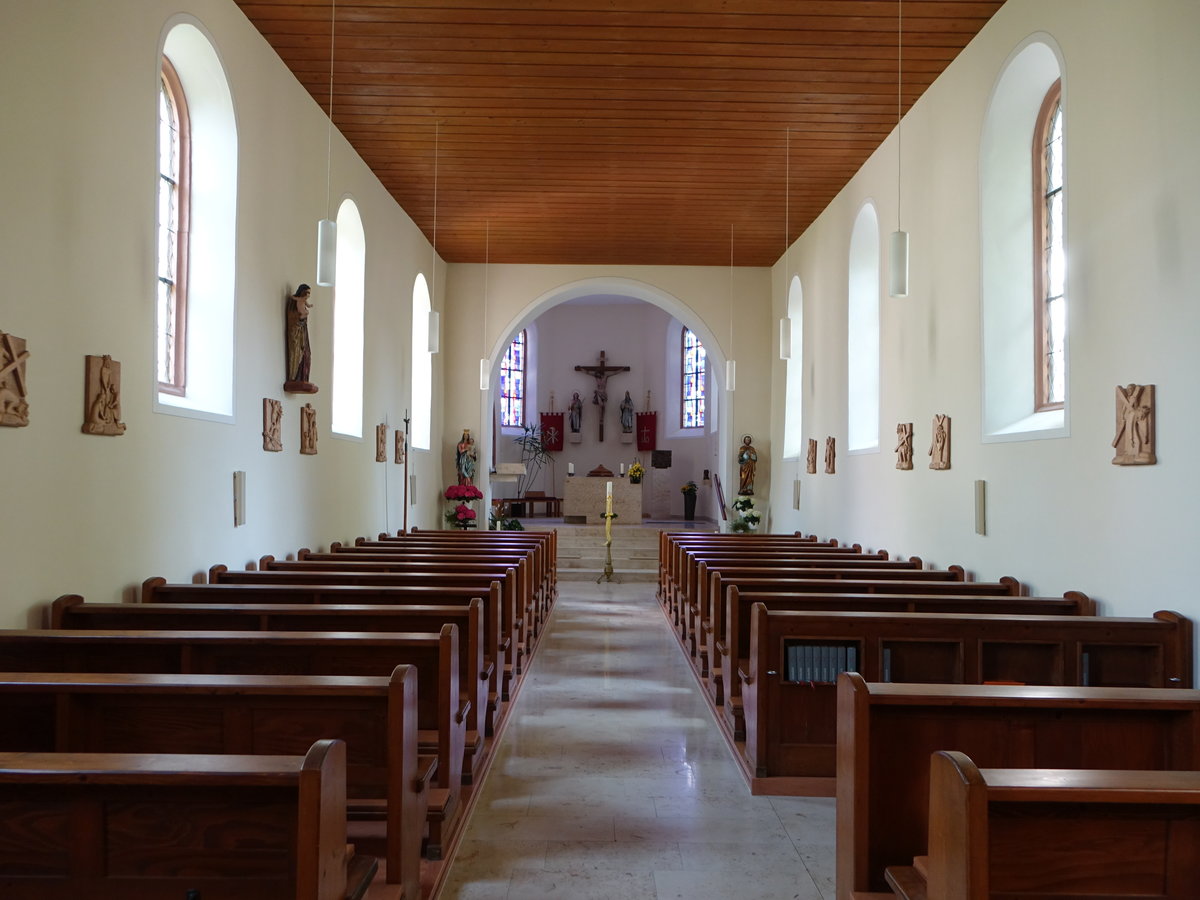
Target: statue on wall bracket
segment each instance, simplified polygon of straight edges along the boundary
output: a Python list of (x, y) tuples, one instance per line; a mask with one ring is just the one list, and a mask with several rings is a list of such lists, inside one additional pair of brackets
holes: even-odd
[(0, 426), (23, 427), (29, 425), (26, 371), (26, 362), (30, 354), (26, 349), (26, 340), (0, 331)]
[(286, 300), (286, 351), (287, 369), (284, 391), (292, 393), (316, 393), (319, 389), (309, 380), (312, 360), (308, 324), (309, 314), (313, 305), (309, 300), (311, 289), (308, 284), (300, 284), (295, 293)]
[(126, 433), (126, 425), (121, 420), (121, 364), (113, 360), (109, 355), (97, 356), (87, 355), (85, 359), (85, 420), (80, 431), (86, 434), (116, 436)]
[(1155, 385), (1144, 385), (1130, 384), (1124, 387), (1116, 386), (1116, 434), (1112, 442), (1116, 452), (1112, 460), (1113, 465), (1156, 465), (1155, 438)]

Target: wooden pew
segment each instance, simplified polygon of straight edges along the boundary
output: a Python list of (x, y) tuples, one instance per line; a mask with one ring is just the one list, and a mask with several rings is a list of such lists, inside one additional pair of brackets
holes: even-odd
[(480, 531), (472, 533), (455, 529), (426, 531), (415, 528), (406, 533), (399, 531), (394, 535), (380, 533), (377, 538), (382, 541), (433, 541), (457, 545), (486, 543), (499, 545), (520, 544), (531, 545), (541, 550), (548, 571), (552, 597), (557, 597), (557, 528), (546, 531)]
[[(320, 740), (302, 756), (159, 755), (116, 753), (0, 753), (0, 890), (6, 900), (68, 900), (199, 896), (230, 900), (356, 900), (364, 895), (378, 866), (374, 857), (357, 854), (346, 844), (345, 747), (339, 740)], [(415, 900), (414, 895), (392, 891), (385, 896)]]
[(0, 630), (0, 670), (34, 673), (82, 673), (304, 675), (388, 676), (397, 665), (408, 664), (417, 670), (420, 687), (417, 697), (419, 751), (437, 753), (436, 786), (428, 792), (429, 854), (435, 858), (459, 815), (466, 723), (469, 709), (459, 696), (458, 628), (446, 623), (437, 634), (352, 632), (172, 631), (70, 630)]
[(956, 614), (774, 611), (759, 603), (751, 609), (751, 646), (746, 668), (740, 669), (746, 734), (745, 757), (754, 778), (787, 776), (811, 779), (798, 785), (831, 791), (835, 772), (836, 676), (842, 670), (858, 671), (870, 682), (979, 683), (1000, 681), (1030, 684), (1159, 687), (1192, 685), (1192, 629), (1190, 619), (1162, 610), (1150, 618)]
[(498, 561), (480, 563), (437, 557), (417, 559), (391, 554), (369, 556), (346, 554), (316, 554), (301, 548), (296, 560), (278, 560), (269, 555), (260, 558), (258, 565), (260, 571), (284, 571), (307, 572), (319, 571), (396, 573), (414, 576), (458, 575), (471, 579), (477, 578), (500, 581), (505, 599), (501, 605), (506, 617), (500, 638), (503, 644), (506, 633), (514, 643), (508, 652), (517, 676), (523, 669), (523, 661), (534, 643), (529, 633), (532, 623), (533, 596), (529, 584), (527, 560), (515, 565)]
[(428, 800), (427, 764), (419, 761), (417, 741), (417, 672), (411, 666), (398, 666), (389, 677), (140, 674), (0, 673), (0, 711), (7, 725), (0, 735), (0, 750), (8, 752), (294, 754), (319, 738), (337, 738), (345, 743), (342, 802), (353, 810), (379, 811), (385, 821), (384, 854), (389, 882), (403, 885), (406, 895), (419, 896), (421, 838)]
[(928, 850), (929, 756), (937, 750), (957, 749), (986, 767), (1169, 770), (1200, 770), (1200, 691), (1185, 689), (1109, 688), (1050, 686), (895, 684), (870, 683), (855, 672), (840, 676), (837, 688), (837, 900), (846, 900), (888, 890), (883, 875), (888, 866), (905, 866)]
[(912, 867), (889, 867), (886, 875), (896, 894), (908, 900), (990, 900), (998, 897), (1049, 900), (1089, 897), (1179, 900), (1195, 897), (1200, 885), (1200, 772), (998, 768), (981, 769), (964, 753), (940, 750), (931, 758), (929, 854)]
[[(744, 594), (736, 583), (729, 586), (722, 605), (713, 616), (713, 627), (707, 636), (711, 672), (706, 684), (716, 706), (722, 706), (727, 725), (739, 741), (744, 739), (744, 721), (739, 680), (734, 678), (726, 682), (725, 673), (735, 673), (744, 666), (750, 652), (751, 612), (754, 603), (763, 603), (768, 609), (782, 611), (821, 611), (894, 612), (952, 614), (1043, 615), (1093, 616), (1096, 604), (1086, 595), (1079, 592), (1068, 592), (1061, 597), (1020, 597), (1008, 596), (865, 594), (795, 594), (787, 591), (786, 585), (759, 585), (756, 591)], [(778, 593), (762, 590), (771, 586), (780, 586)]]
[(483, 641), (483, 603), (477, 596), (465, 606), (415, 606), (294, 604), (214, 603), (86, 603), (80, 595), (65, 595), (55, 600), (48, 610), (47, 627), (57, 629), (153, 630), (351, 632), (385, 632), (438, 633), (447, 622), (459, 629), (460, 690), (471, 705), (467, 723), (464, 781), (470, 784), (473, 768), (482, 760), (482, 748), (476, 734), (483, 735), (486, 722), (479, 712), (488, 708), (488, 671), (484, 666)]

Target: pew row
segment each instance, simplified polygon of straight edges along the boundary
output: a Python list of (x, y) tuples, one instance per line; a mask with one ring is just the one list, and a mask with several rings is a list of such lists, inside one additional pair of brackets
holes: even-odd
[(745, 759), (754, 778), (804, 778), (815, 788), (832, 791), (835, 772), (836, 678), (843, 671), (856, 671), (873, 682), (958, 683), (1014, 682), (1024, 684), (1155, 687), (1192, 687), (1192, 629), (1190, 619), (1162, 610), (1150, 618), (962, 614), (775, 611), (758, 602), (751, 607), (750, 651), (746, 668), (739, 669), (745, 719)]
[(992, 898), (1033, 898), (1049, 900), (1089, 897), (1182, 900), (1196, 896), (1200, 878), (1200, 772), (998, 768), (980, 768), (964, 753), (940, 750), (931, 757), (929, 853), (909, 867), (889, 867), (886, 874), (893, 891), (905, 900), (985, 900)]
[(355, 813), (381, 814), (385, 823), (384, 852), (389, 882), (401, 884), (410, 897), (419, 889), (420, 850), (429, 786), (417, 753), (417, 671), (400, 665), (389, 677), (185, 675), (104, 673), (0, 673), (0, 710), (7, 725), (0, 737), (0, 749), (7, 752), (295, 754), (320, 738), (337, 738), (346, 744), (343, 798)]
[(870, 683), (855, 672), (839, 676), (837, 704), (837, 899), (850, 900), (889, 890), (884, 876), (888, 866), (905, 866), (930, 851), (926, 841), (929, 825), (929, 759), (938, 750), (958, 750), (985, 767), (1075, 769), (1200, 770), (1200, 691), (1183, 689), (1108, 688), (1052, 686), (897, 684)]
[(428, 856), (440, 859), (444, 837), (450, 833), (461, 811), (460, 798), (468, 705), (459, 698), (458, 628), (446, 623), (437, 634), (346, 632), (329, 633), (234, 631), (0, 630), (0, 670), (27, 673), (111, 673), (241, 675), (340, 675), (388, 677), (398, 665), (409, 665), (418, 672), (417, 715), (419, 753), (436, 753), (436, 786), (429, 791), (427, 818), (429, 829)]
[[(268, 897), (301, 900), (359, 900), (370, 886), (378, 864), (374, 857), (358, 854), (346, 843), (345, 746), (338, 740), (320, 740), (302, 756), (203, 755), (102, 753), (0, 753), (0, 891), (6, 900), (51, 900), (210, 897), (226, 900), (260, 900)], [(413, 900), (418, 896), (393, 890), (385, 896)]]

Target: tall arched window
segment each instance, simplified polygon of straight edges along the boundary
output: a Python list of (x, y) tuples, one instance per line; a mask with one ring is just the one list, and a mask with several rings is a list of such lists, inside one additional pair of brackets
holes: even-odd
[(681, 363), (681, 400), (680, 407), (682, 428), (702, 428), (705, 424), (706, 402), (706, 350), (696, 334), (684, 326), (681, 336), (682, 350)]
[[(158, 157), (157, 236), (155, 410), (229, 421), (234, 413), (234, 350), (236, 283), (238, 136), (232, 95), (217, 49), (196, 22), (187, 19), (170, 26), (164, 36), (158, 98), (160, 117)], [(186, 137), (187, 159), (182, 156), (182, 137)]]
[(159, 90), (159, 155), (157, 272), (158, 276), (157, 309), (157, 372), (160, 391), (176, 395), (184, 394), (186, 386), (187, 275), (191, 154), (190, 149), (190, 123), (185, 95), (177, 73), (169, 59), (163, 56)]
[(847, 443), (849, 452), (877, 450), (879, 446), (880, 391), (880, 243), (878, 220), (873, 205), (865, 204), (856, 218), (851, 235), (849, 257), (848, 322), (848, 426)]
[(1035, 332), (1036, 338), (1035, 407), (1038, 411), (1062, 407), (1065, 394), (1065, 338), (1066, 324), (1064, 216), (1061, 80), (1057, 80), (1046, 94), (1039, 113), (1033, 141), (1035, 260)]
[(797, 458), (802, 452), (803, 374), (803, 294), (799, 276), (793, 276), (788, 290), (787, 315), (784, 326), (789, 330), (788, 341), (790, 353), (786, 363), (785, 407), (784, 416), (784, 458)]
[(521, 428), (525, 423), (525, 415), (527, 344), (527, 332), (523, 329), (514, 338), (506, 351), (500, 367), (500, 388), (501, 426)]
[(412, 447), (420, 449), (429, 449), (431, 444), (432, 388), (432, 356), (429, 349), (429, 314), (431, 310), (431, 301), (428, 285), (424, 276), (418, 273), (414, 283), (412, 305), (411, 432)]
[(360, 215), (354, 202), (348, 199), (341, 203), (337, 214), (336, 271), (333, 312), (333, 369), (331, 426), (335, 433), (356, 437), (362, 437), (363, 385), (363, 350), (365, 283), (365, 235)]

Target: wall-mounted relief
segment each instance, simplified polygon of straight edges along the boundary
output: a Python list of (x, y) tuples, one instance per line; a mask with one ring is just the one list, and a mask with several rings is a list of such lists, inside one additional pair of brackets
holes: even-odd
[(816, 474), (817, 470), (817, 457), (818, 443), (816, 439), (808, 439), (808, 443), (806, 467), (807, 474)]
[(1116, 434), (1112, 444), (1116, 452), (1111, 462), (1115, 465), (1156, 465), (1155, 440), (1155, 385), (1144, 385), (1130, 384), (1124, 387), (1116, 386)]
[(282, 425), (283, 407), (281, 401), (270, 398), (263, 398), (263, 451), (278, 452), (283, 450), (282, 439)]
[(87, 355), (85, 359), (85, 420), (80, 430), (85, 434), (116, 436), (125, 433), (127, 427), (121, 420), (121, 364), (107, 355), (99, 356)]
[(404, 464), (406, 456), (406, 440), (404, 431), (398, 428), (395, 432), (395, 454), (394, 458), (395, 464)]
[(26, 348), (26, 340), (0, 331), (0, 426), (23, 427), (29, 425), (26, 371), (26, 361), (30, 355)]
[(913, 466), (913, 423), (909, 423), (899, 423), (896, 428), (897, 442), (895, 449), (896, 457), (896, 470), (911, 470)]
[(317, 455), (317, 417), (315, 408), (310, 403), (306, 403), (301, 409), (300, 453), (304, 455)]
[(376, 462), (386, 462), (386, 446), (387, 424), (380, 424), (376, 426)]
[(825, 474), (836, 474), (836, 439), (832, 436), (828, 436), (826, 440), (825, 459)]
[(949, 415), (935, 415), (932, 422), (933, 432), (931, 445), (929, 451), (930, 461), (929, 468), (936, 470), (947, 470), (951, 468), (951, 421)]

